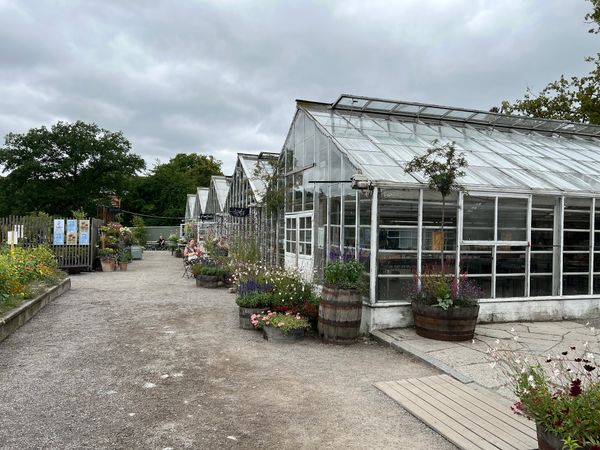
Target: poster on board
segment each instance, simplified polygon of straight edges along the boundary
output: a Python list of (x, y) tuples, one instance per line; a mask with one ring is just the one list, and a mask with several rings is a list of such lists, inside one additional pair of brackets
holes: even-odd
[(68, 219), (67, 222), (67, 245), (77, 245), (77, 220), (75, 219)]
[(89, 235), (90, 221), (88, 220), (80, 220), (79, 223), (79, 245), (89, 245)]
[(64, 219), (54, 219), (53, 234), (53, 245), (64, 245), (64, 234), (65, 228)]

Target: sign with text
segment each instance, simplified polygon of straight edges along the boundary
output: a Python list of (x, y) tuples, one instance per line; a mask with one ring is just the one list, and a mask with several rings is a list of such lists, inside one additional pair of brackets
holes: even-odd
[(200, 218), (201, 221), (214, 221), (214, 214), (200, 214), (199, 218)]
[(89, 237), (90, 221), (88, 220), (79, 220), (79, 245), (89, 245)]
[(64, 238), (65, 226), (64, 219), (54, 219), (53, 224), (53, 245), (64, 245)]
[(234, 217), (245, 217), (249, 215), (249, 208), (239, 207), (231, 207), (229, 211), (230, 215)]
[(75, 219), (68, 219), (67, 222), (67, 245), (77, 245), (77, 220)]

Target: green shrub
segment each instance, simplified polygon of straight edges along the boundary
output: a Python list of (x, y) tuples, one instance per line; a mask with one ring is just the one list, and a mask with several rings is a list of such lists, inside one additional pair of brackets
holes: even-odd
[(274, 303), (274, 297), (272, 293), (253, 293), (249, 294), (243, 295), (236, 299), (236, 304), (241, 307), (252, 308), (264, 308), (266, 309), (272, 307)]
[(357, 260), (352, 260), (347, 262), (331, 262), (326, 265), (324, 271), (324, 282), (325, 286), (336, 289), (361, 289), (363, 284), (362, 276), (363, 272), (363, 267)]
[(229, 269), (218, 266), (214, 266), (201, 264), (197, 264), (192, 267), (192, 273), (196, 276), (200, 275), (211, 276), (216, 276), (224, 280), (230, 276), (231, 274)]

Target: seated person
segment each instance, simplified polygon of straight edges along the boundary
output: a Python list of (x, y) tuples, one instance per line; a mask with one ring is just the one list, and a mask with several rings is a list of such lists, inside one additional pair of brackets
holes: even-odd
[(189, 262), (195, 261), (199, 258), (198, 257), (201, 252), (201, 250), (197, 248), (196, 244), (194, 239), (190, 239), (190, 240), (186, 246), (185, 246), (183, 254), (185, 259)]
[(165, 248), (165, 240), (163, 236), (164, 235), (160, 235), (159, 239), (157, 241), (157, 248), (161, 249), (164, 248)]

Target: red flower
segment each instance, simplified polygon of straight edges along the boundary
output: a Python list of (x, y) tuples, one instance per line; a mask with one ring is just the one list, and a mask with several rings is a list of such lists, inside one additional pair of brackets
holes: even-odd
[(570, 389), (570, 395), (574, 397), (580, 395), (582, 391), (581, 386), (581, 381), (580, 379), (576, 379), (572, 381)]

